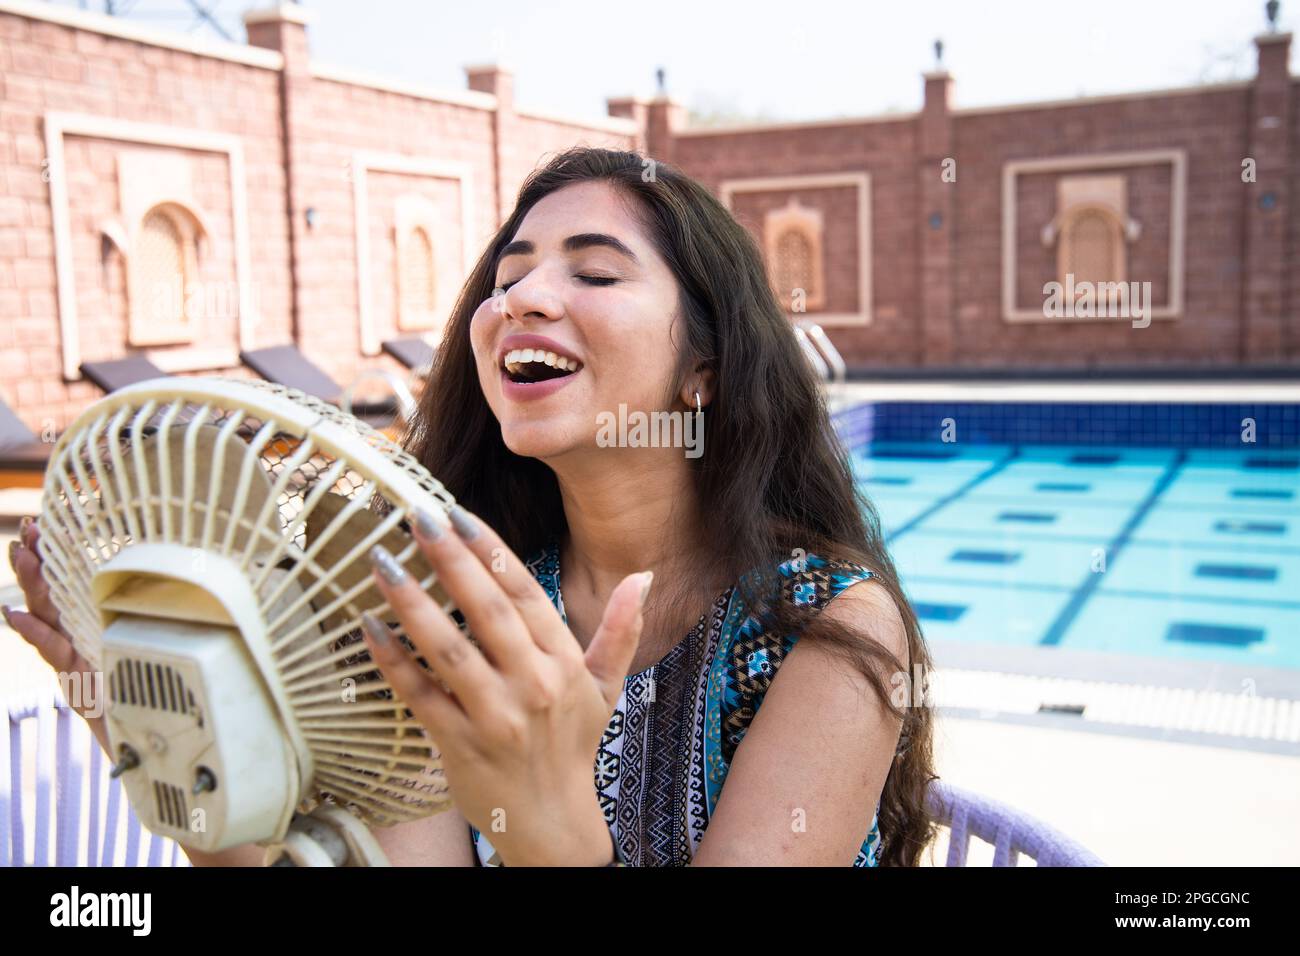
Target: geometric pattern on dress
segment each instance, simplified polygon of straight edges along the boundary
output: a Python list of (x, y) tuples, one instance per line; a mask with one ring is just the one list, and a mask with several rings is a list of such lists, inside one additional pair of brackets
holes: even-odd
[[(773, 634), (747, 612), (738, 588), (733, 586), (718, 597), (683, 641), (675, 645), (659, 663), (628, 677), (595, 756), (594, 777), (600, 806), (622, 855), (632, 866), (688, 865), (699, 846), (734, 755), (782, 662), (794, 646), (795, 638)], [(781, 600), (818, 611), (848, 586), (872, 575), (866, 568), (809, 554), (778, 564)], [(525, 563), (567, 623), (559, 581), (559, 547), (554, 541)], [(868, 834), (853, 865), (859, 867), (878, 866), (881, 853), (877, 805)], [(499, 861), (488, 840), (471, 827), (478, 857), (487, 866)]]

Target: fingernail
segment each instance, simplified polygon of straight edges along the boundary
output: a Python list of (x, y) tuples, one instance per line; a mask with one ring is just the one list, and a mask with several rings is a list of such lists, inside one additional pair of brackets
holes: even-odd
[(25, 516), (20, 520), (19, 531), (20, 538), (24, 535), (32, 523), (34, 519), (32, 516)]
[(471, 514), (458, 504), (453, 507), (449, 513), (450, 521), (460, 537), (466, 540), (471, 540), (478, 535), (479, 529), (475, 520)]
[(363, 628), (377, 645), (386, 646), (390, 638), (390, 630), (387, 625), (380, 621), (370, 612), (363, 612), (361, 620)]
[(653, 571), (645, 571), (643, 577), (643, 582), (640, 599), (641, 604), (643, 607), (650, 591), (651, 585), (654, 575)]
[(0, 614), (2, 614), (7, 625), (12, 626), (9, 618), (10, 608), (7, 604), (0, 605)]
[(8, 551), (8, 556), (11, 567), (14, 567), (18, 551), (22, 546), (21, 542), (17, 540), (9, 542)]
[(431, 512), (421, 508), (416, 511), (416, 529), (419, 535), (431, 541), (437, 540), (443, 533), (443, 523), (434, 517)]
[(386, 582), (392, 586), (402, 585), (408, 576), (401, 565), (389, 551), (380, 545), (375, 545), (370, 552), (370, 557), (372, 562)]

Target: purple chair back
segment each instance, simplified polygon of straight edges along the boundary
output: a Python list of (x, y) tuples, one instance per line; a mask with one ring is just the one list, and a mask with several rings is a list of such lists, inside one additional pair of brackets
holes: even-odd
[(129, 805), (120, 780), (110, 780), (108, 762), (90, 730), (52, 688), (21, 700), (0, 701), (0, 708), (8, 713), (0, 748), (0, 866), (189, 866), (189, 862), (174, 841), (145, 831)]
[(970, 839), (975, 836), (994, 847), (992, 867), (1016, 867), (1020, 855), (1032, 858), (1040, 866), (1106, 866), (1101, 860), (1087, 849), (1041, 821), (996, 800), (952, 785), (940, 780), (933, 780), (927, 792), (929, 807), (939, 823), (951, 829), (946, 867), (966, 866)]

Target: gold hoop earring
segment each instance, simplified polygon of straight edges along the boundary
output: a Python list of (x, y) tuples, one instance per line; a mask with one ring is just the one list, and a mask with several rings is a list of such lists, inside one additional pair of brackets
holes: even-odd
[(695, 401), (696, 407), (695, 418), (698, 420), (702, 414), (702, 410), (700, 394), (697, 390), (695, 393)]

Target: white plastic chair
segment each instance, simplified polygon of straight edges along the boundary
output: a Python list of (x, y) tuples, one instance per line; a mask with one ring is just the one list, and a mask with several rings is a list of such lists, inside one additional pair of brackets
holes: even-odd
[(144, 830), (126, 798), (121, 781), (108, 778), (109, 764), (92, 732), (52, 688), (19, 700), (0, 700), (0, 707), (7, 712), (6, 737), (0, 741), (0, 866), (189, 866), (189, 861), (175, 842)]

